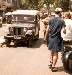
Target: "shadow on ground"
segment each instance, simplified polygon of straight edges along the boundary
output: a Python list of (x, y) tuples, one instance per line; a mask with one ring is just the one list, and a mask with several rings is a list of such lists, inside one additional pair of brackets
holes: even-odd
[(72, 75), (72, 71), (70, 72), (65, 71), (63, 67), (63, 66), (59, 67), (58, 66), (58, 70), (59, 72), (64, 71), (69, 74)]
[(64, 71), (65, 71), (62, 65), (61, 67), (57, 67), (59, 72)]
[[(29, 44), (22, 41), (21, 41), (17, 43), (17, 46), (15, 46), (12, 44), (11, 43), (10, 47), (18, 48), (16, 47), (26, 47), (30, 48), (28, 45)], [(39, 38), (39, 40), (35, 41), (33, 47), (30, 47), (33, 48), (39, 48), (43, 43), (44, 45), (44, 41), (43, 38)]]
[(39, 48), (43, 43), (44, 45), (44, 39), (43, 38), (39, 38), (39, 40), (35, 41), (33, 48)]

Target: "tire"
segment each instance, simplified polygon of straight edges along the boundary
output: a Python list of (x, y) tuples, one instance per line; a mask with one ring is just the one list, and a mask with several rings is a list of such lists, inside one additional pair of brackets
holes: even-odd
[(39, 38), (39, 30), (38, 33), (35, 39), (36, 42)]
[(14, 47), (17, 47), (17, 41), (14, 41)]
[(11, 41), (7, 39), (5, 41), (7, 47), (11, 47), (10, 46)]
[(67, 57), (67, 60), (66, 57), (65, 59), (66, 55), (64, 55), (63, 62), (63, 66), (66, 72), (67, 71), (69, 70), (69, 63), (68, 65), (69, 61)]
[(29, 39), (29, 47), (33, 47), (34, 42), (33, 39)]
[(69, 72), (72, 72), (72, 52), (69, 57)]
[(2, 24), (0, 24), (0, 29), (2, 26)]
[[(66, 58), (67, 56), (67, 54), (64, 55), (63, 60), (63, 66), (66, 72), (70, 72), (72, 68), (72, 62), (68, 61), (70, 60), (70, 57), (72, 57), (72, 53), (69, 53), (68, 56), (68, 58)], [(71, 64), (71, 68), (70, 66)]]

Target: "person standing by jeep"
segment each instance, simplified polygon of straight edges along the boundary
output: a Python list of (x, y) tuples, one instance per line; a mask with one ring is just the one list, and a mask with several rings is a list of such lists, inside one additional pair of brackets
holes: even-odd
[(49, 35), (49, 41), (48, 46), (48, 50), (50, 50), (50, 61), (49, 68), (50, 68), (52, 72), (58, 71), (58, 68), (55, 67), (58, 59), (58, 52), (61, 52), (62, 51), (64, 46), (63, 45), (63, 40), (61, 36), (61, 31), (62, 29), (64, 33), (66, 33), (65, 24), (64, 20), (61, 18), (61, 13), (62, 9), (60, 8), (56, 8), (55, 11), (55, 17), (54, 17), (49, 20), (46, 32), (45, 40), (47, 36), (48, 33)]
[(71, 16), (69, 12), (66, 12), (64, 16), (64, 19), (66, 27), (66, 33), (65, 35), (62, 31), (61, 35), (65, 43), (65, 41), (66, 41), (70, 42), (68, 41), (72, 41), (72, 23)]
[(45, 40), (46, 31), (48, 24), (48, 22), (51, 17), (50, 13), (44, 20), (43, 22), (44, 24), (44, 30), (43, 28), (44, 36), (44, 43), (46, 43)]

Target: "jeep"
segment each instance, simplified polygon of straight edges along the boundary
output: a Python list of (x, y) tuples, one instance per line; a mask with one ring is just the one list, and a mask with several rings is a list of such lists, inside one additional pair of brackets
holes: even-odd
[(14, 46), (17, 46), (17, 42), (22, 41), (26, 43), (28, 43), (29, 47), (32, 47), (34, 42), (34, 41), (39, 39), (39, 35), (40, 25), (40, 18), (39, 11), (35, 10), (18, 10), (14, 11), (11, 13), (12, 17), (11, 25), (9, 26), (7, 35), (4, 36), (5, 42), (7, 47), (9, 47), (11, 42), (15, 43), (14, 44)]

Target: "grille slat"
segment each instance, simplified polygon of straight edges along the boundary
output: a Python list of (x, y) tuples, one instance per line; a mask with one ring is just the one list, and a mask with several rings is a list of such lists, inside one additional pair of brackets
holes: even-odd
[(22, 30), (24, 29), (20, 28), (15, 28), (14, 26), (14, 35), (22, 35)]

